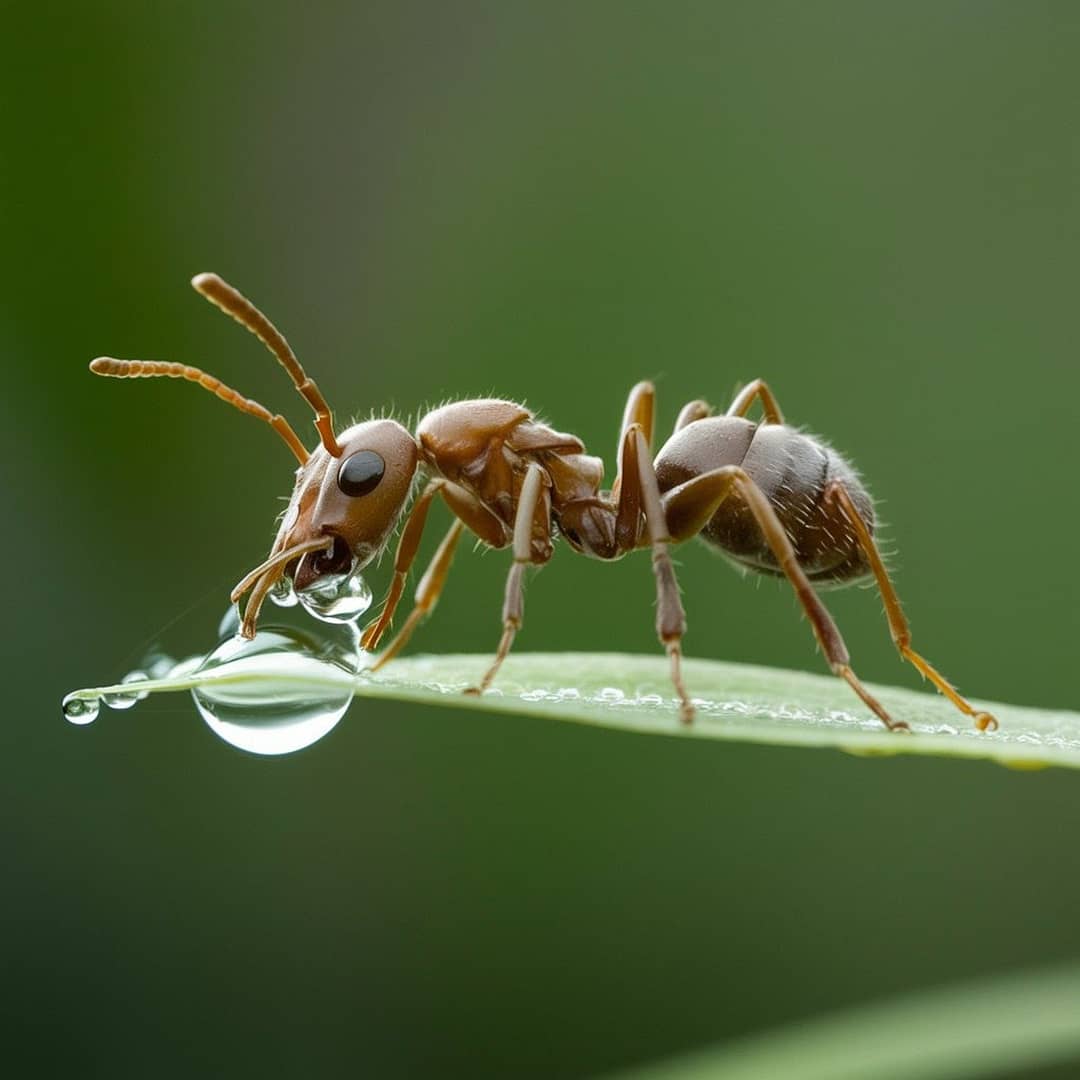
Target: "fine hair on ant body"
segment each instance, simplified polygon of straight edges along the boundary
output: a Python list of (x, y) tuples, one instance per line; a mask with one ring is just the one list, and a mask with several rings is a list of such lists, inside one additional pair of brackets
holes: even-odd
[[(240, 631), (254, 638), (262, 602), (284, 576), (303, 591), (327, 575), (362, 569), (384, 549), (408, 501), (418, 470), (428, 476), (401, 529), (389, 591), (379, 614), (364, 630), (360, 645), (373, 652), (391, 626), (434, 499), (440, 496), (454, 518), (417, 586), (413, 609), (371, 667), (375, 671), (397, 655), (437, 602), (465, 527), (488, 546), (512, 551), (502, 612), (503, 631), (494, 659), (472, 694), (489, 688), (522, 625), (524, 570), (550, 561), (554, 536), (562, 536), (574, 551), (601, 560), (615, 560), (636, 549), (649, 549), (657, 591), (656, 628), (667, 653), (684, 723), (695, 714), (680, 668), (686, 621), (670, 553), (671, 546), (698, 536), (743, 568), (789, 579), (830, 667), (891, 730), (904, 729), (856, 677), (843, 638), (814, 587), (846, 585), (873, 575), (882, 597), (892, 638), (901, 654), (982, 731), (998, 727), (994, 716), (973, 706), (911, 646), (910, 629), (874, 538), (873, 502), (851, 466), (830, 447), (786, 424), (775, 396), (762, 379), (748, 384), (721, 415), (700, 399), (682, 407), (670, 437), (653, 458), (655, 388), (646, 381), (633, 386), (626, 404), (617, 445), (617, 474), (610, 489), (602, 489), (603, 463), (577, 437), (548, 428), (521, 404), (499, 399), (465, 400), (441, 406), (422, 417), (414, 434), (390, 418), (367, 420), (335, 434), (330, 408), (280, 332), (253, 304), (215, 274), (199, 274), (192, 287), (258, 337), (277, 358), (313, 411), (320, 444), (309, 452), (288, 422), (197, 368), (176, 363), (98, 358), (89, 367), (96, 374), (121, 378), (163, 376), (192, 380), (242, 411), (269, 423), (299, 461), (294, 490), (268, 557), (234, 588), (233, 603), (250, 590)], [(755, 402), (763, 409), (760, 422), (746, 418)]]

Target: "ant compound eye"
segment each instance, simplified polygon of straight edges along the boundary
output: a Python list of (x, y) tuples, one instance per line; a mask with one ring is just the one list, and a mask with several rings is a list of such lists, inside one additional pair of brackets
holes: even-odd
[(355, 497), (366, 495), (376, 488), (384, 475), (385, 462), (378, 453), (368, 450), (363, 450), (352, 455), (345, 460), (340, 467), (337, 480), (340, 489), (346, 496)]

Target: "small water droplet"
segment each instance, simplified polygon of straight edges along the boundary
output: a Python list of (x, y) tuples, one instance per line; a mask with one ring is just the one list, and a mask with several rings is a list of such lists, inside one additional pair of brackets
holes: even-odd
[(62, 706), (65, 718), (70, 722), (77, 725), (85, 725), (93, 722), (99, 716), (99, 701), (95, 698), (80, 697), (73, 693), (66, 696), (63, 700)]
[(104, 695), (102, 699), (109, 708), (116, 710), (125, 710), (135, 705), (139, 699), (138, 695), (134, 692), (126, 693), (122, 692), (118, 692)]
[(625, 696), (624, 692), (620, 689), (612, 687), (604, 687), (598, 691), (596, 695), (597, 699), (607, 702), (616, 702), (624, 700)]
[(353, 697), (352, 683), (344, 678), (335, 686), (325, 685), (327, 674), (352, 675), (358, 659), (348, 646), (292, 628), (276, 627), (260, 629), (253, 640), (232, 637), (222, 642), (197, 669), (202, 672), (213, 671), (223, 676), (237, 674), (266, 676), (264, 681), (206, 683), (191, 691), (197, 707), (210, 729), (227, 743), (256, 754), (281, 755), (305, 748), (328, 734), (344, 715)]
[(301, 605), (313, 616), (326, 622), (337, 623), (354, 623), (372, 604), (372, 593), (364, 578), (357, 572), (346, 575), (326, 575), (298, 594)]
[(279, 607), (289, 608), (294, 606), (300, 601), (293, 587), (292, 580), (287, 576), (282, 576), (270, 591), (270, 600)]
[[(137, 683), (146, 681), (150, 678), (146, 673), (140, 670), (133, 670), (125, 675), (120, 681), (124, 684)], [(148, 696), (148, 692), (144, 691), (137, 691), (133, 693), (137, 702), (143, 700)]]

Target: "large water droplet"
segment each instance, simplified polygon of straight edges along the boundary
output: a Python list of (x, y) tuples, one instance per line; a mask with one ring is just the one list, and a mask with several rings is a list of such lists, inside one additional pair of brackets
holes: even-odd
[(298, 594), (301, 605), (313, 616), (326, 622), (337, 623), (355, 622), (372, 604), (372, 592), (359, 571), (351, 574), (325, 575)]
[(230, 636), (233, 636), (239, 633), (241, 624), (241, 618), (238, 605), (232, 603), (224, 612), (219, 622), (217, 630), (219, 639), (223, 639)]
[[(311, 745), (334, 728), (346, 711), (354, 694), (350, 678), (359, 661), (349, 634), (345, 642), (330, 641), (290, 627), (262, 627), (252, 641), (232, 637), (222, 642), (200, 665), (199, 672), (215, 672), (222, 681), (204, 684), (191, 691), (199, 711), (212, 731), (229, 744), (256, 754), (275, 755), (290, 753)], [(226, 678), (233, 674), (263, 678), (233, 683)], [(328, 677), (338, 685), (326, 685)]]
[(62, 706), (65, 718), (70, 722), (77, 725), (85, 725), (93, 722), (99, 716), (99, 702), (97, 698), (83, 698), (73, 693), (68, 695), (63, 699)]

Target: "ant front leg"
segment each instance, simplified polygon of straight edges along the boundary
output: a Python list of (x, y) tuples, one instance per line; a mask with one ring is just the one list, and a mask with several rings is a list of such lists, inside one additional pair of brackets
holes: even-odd
[(845, 680), (866, 705), (877, 715), (889, 730), (907, 729), (907, 723), (893, 720), (883, 706), (865, 687), (852, 669), (846, 645), (832, 617), (820, 599), (799, 563), (789, 538), (767, 497), (744, 470), (736, 466), (725, 466), (700, 475), (666, 492), (663, 498), (663, 507), (672, 537), (677, 540), (688, 539), (702, 529), (733, 491), (740, 495), (753, 514), (780, 568), (789, 580), (809, 620), (821, 648), (833, 672)]
[(513, 562), (507, 578), (502, 616), (503, 631), (494, 660), (477, 686), (466, 689), (465, 694), (479, 695), (488, 689), (509, 652), (515, 637), (523, 622), (523, 585), (525, 568), (531, 563), (538, 561), (533, 546), (534, 535), (550, 536), (550, 498), (546, 489), (547, 478), (541, 466), (534, 461), (529, 464), (521, 489), (515, 514), (512, 545)]
[[(432, 500), (445, 483), (442, 479), (433, 479), (427, 485), (411, 509), (401, 535), (395, 557), (393, 578), (385, 601), (377, 619), (366, 627), (361, 638), (361, 648), (367, 651), (373, 651), (392, 622), (395, 611), (403, 593), (409, 570), (415, 559)], [(380, 666), (388, 657), (378, 662)]]
[(964, 714), (972, 718), (976, 727), (981, 731), (998, 729), (998, 722), (992, 714), (975, 708), (923, 657), (912, 649), (910, 627), (877, 546), (846, 488), (841, 483), (833, 482), (826, 490), (826, 498), (837, 504), (850, 524), (861, 547), (869, 562), (883, 600), (892, 638), (902, 657), (907, 660)]
[(621, 495), (625, 466), (624, 459), (627, 434), (632, 427), (638, 427), (643, 433), (646, 443), (651, 447), (653, 437), (655, 406), (655, 387), (650, 381), (641, 381), (630, 390), (624, 410), (616, 453), (616, 474), (611, 491), (612, 499), (618, 501)]
[(671, 678), (680, 701), (680, 717), (688, 725), (694, 717), (694, 707), (685, 687), (681, 670), (681, 642), (686, 630), (685, 615), (669, 550), (671, 539), (666, 523), (658, 484), (645, 434), (637, 424), (626, 432), (621, 448), (620, 459), (625, 470), (625, 481), (616, 511), (616, 537), (622, 552), (642, 545), (640, 518), (644, 517), (644, 541), (650, 547), (657, 592), (656, 630), (670, 660)]
[(784, 420), (778, 402), (766, 382), (761, 379), (755, 379), (738, 393), (726, 415), (737, 417), (745, 417), (756, 399), (761, 401), (766, 423), (777, 424), (783, 424)]

